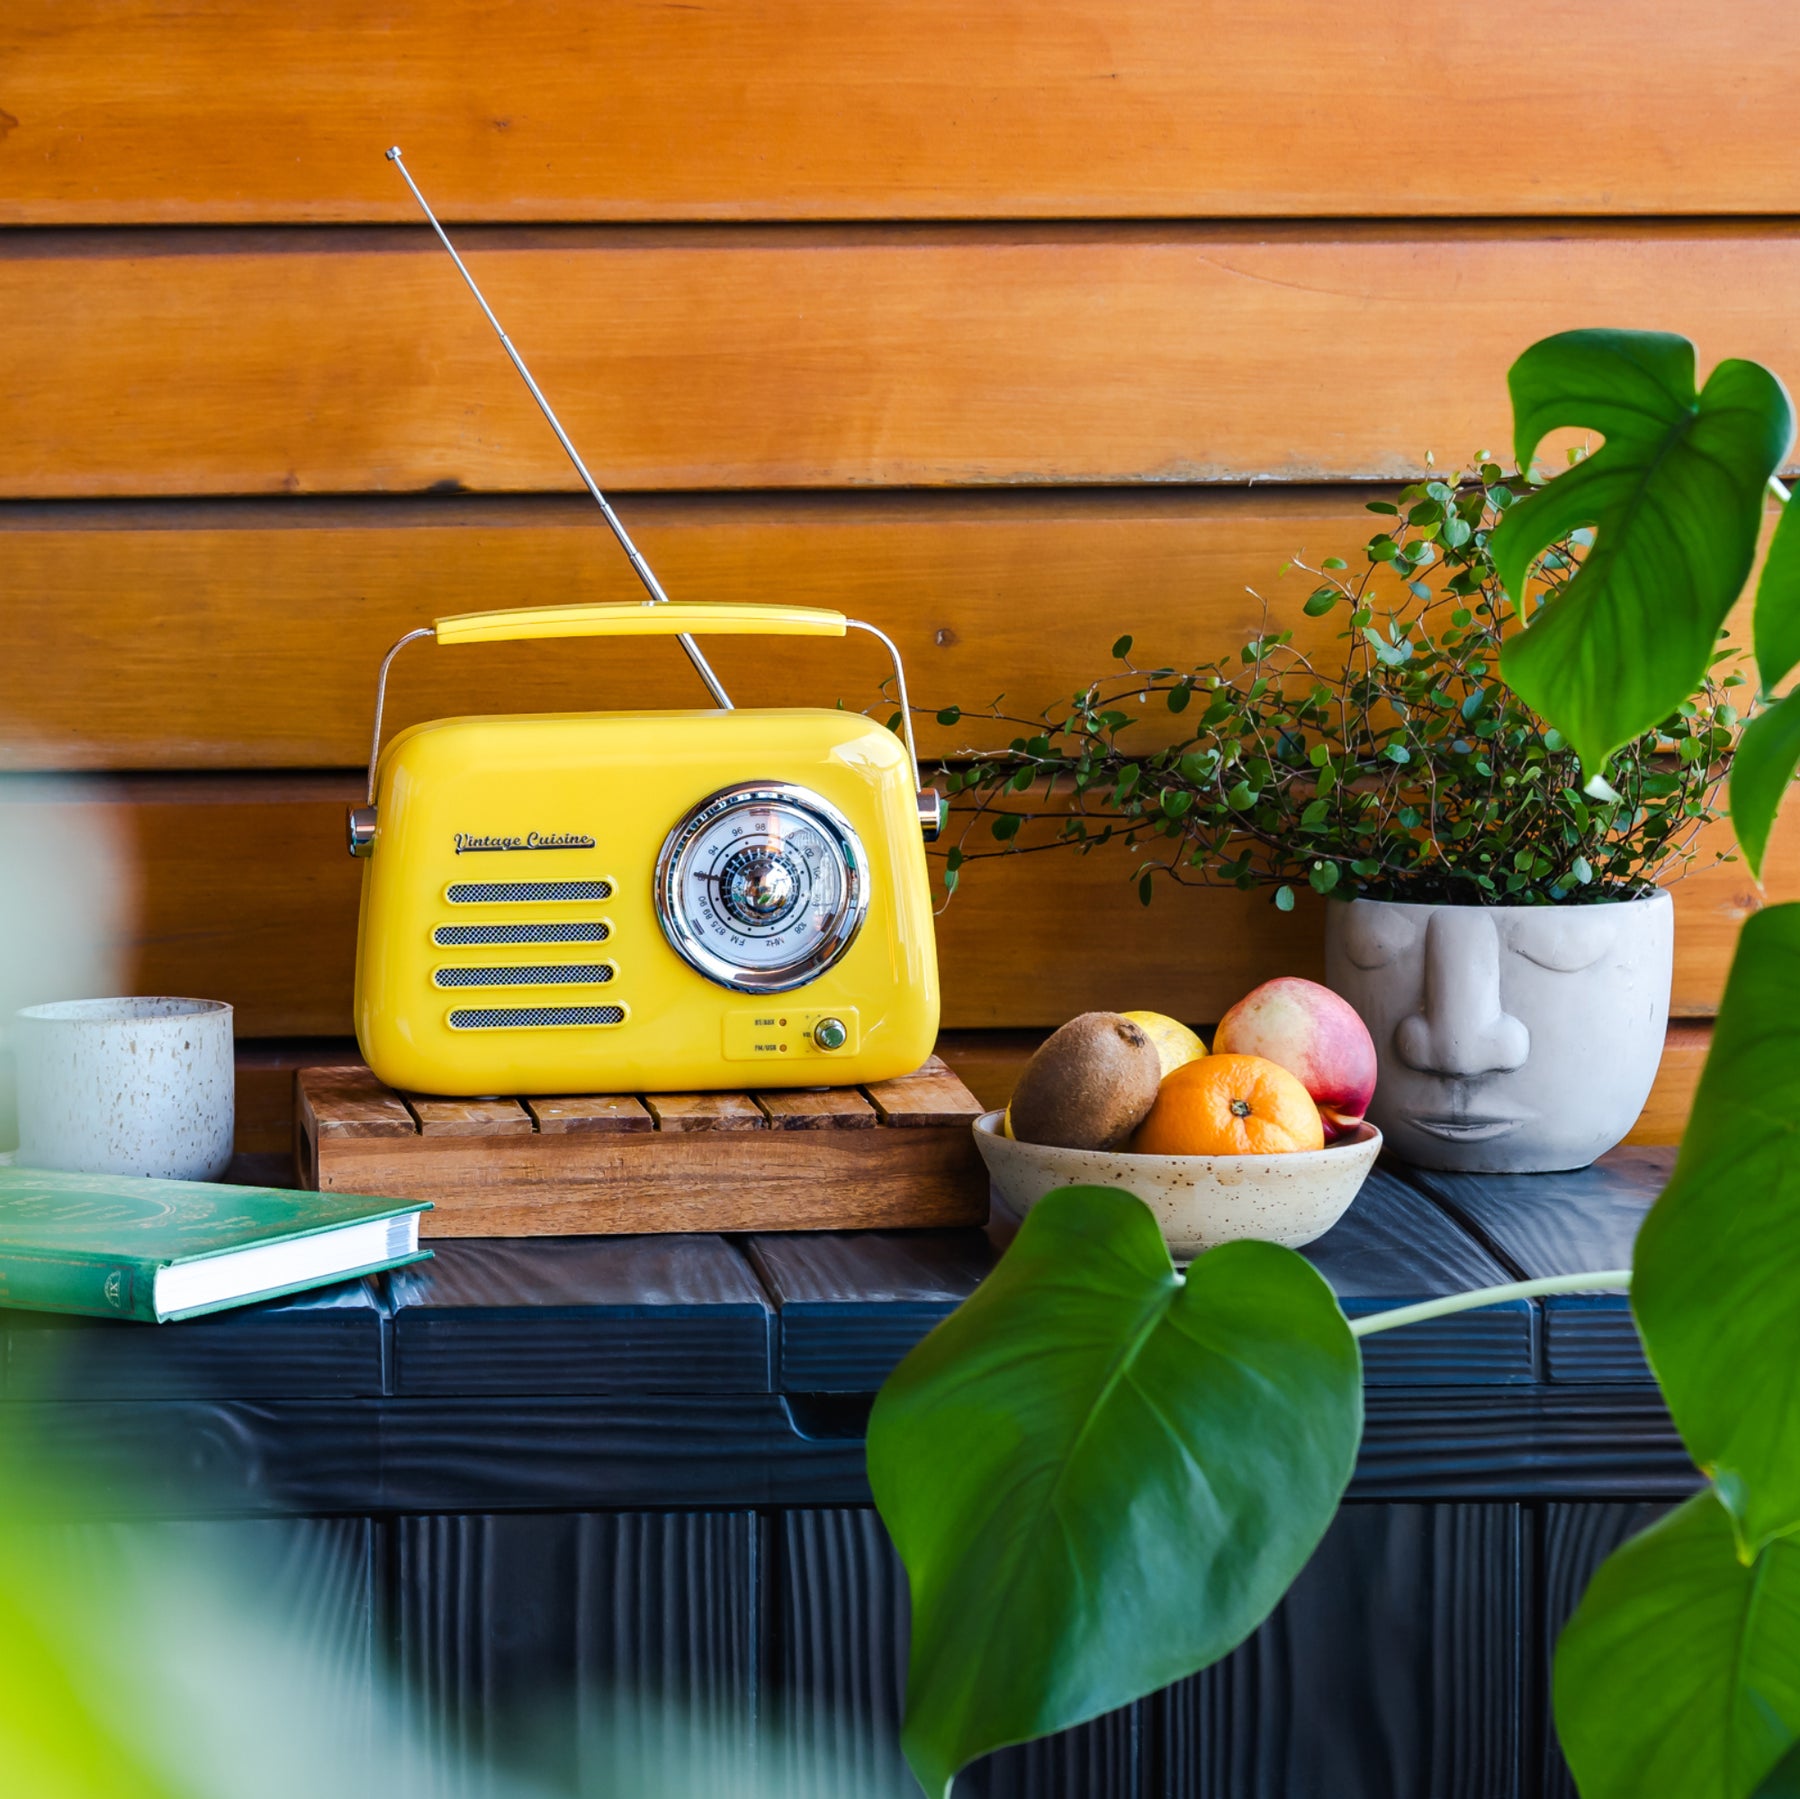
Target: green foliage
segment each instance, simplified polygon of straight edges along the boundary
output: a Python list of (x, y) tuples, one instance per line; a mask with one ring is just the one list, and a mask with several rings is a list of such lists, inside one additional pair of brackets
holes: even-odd
[(1583, 1799), (1649, 1799), (1653, 1795), (1680, 1795), (1682, 1799), (1750, 1799), (1800, 1734), (1800, 1547), (1784, 1541), (1747, 1566), (1737, 1558), (1730, 1521), (1714, 1493), (1706, 1490), (1624, 1546), (1602, 1565), (1558, 1644), (1554, 1688), (1556, 1728)]
[(1800, 1387), (1788, 1376), (1800, 1363), (1800, 905), (1782, 905), (1758, 913), (1744, 927), (1674, 1176), (1639, 1233), (1632, 1301), (1649, 1357), (1684, 1442), (1731, 1512), (1746, 1554), (1753, 1554), (1777, 1535), (1800, 1528)]
[(1785, 503), (1770, 545), (1756, 594), (1753, 633), (1760, 680), (1765, 690), (1772, 690), (1800, 664), (1800, 508)]
[(1800, 1743), (1788, 1752), (1755, 1790), (1753, 1799), (1800, 1799)]
[[(1292, 910), (1298, 888), (1406, 899), (1531, 903), (1634, 895), (1686, 860), (1732, 759), (1739, 720), (1718, 632), (1750, 569), (1766, 480), (1786, 450), (1792, 421), (1780, 383), (1752, 363), (1723, 363), (1696, 395), (1692, 347), (1679, 338), (1585, 331), (1528, 349), (1512, 374), (1521, 462), (1563, 425), (1603, 432), (1605, 446), (1529, 497), (1495, 465), (1370, 505), (1385, 521), (1354, 578), (1336, 557), (1315, 568), (1307, 616), (1347, 615), (1348, 666), (1321, 674), (1282, 631), (1189, 673), (1133, 666), (1091, 686), (949, 780), (983, 815), (1036, 783), (1074, 804), (1059, 839), (1033, 841), (1016, 806), (989, 820), (998, 851), (951, 849), (950, 876), (974, 855), (1122, 840), (1154, 855), (1139, 872), (1273, 886), (1276, 906)], [(904, 1364), (875, 1408), (870, 1477), (912, 1580), (916, 1616), (907, 1751), (934, 1796), (977, 1753), (1075, 1723), (1216, 1659), (1273, 1605), (1342, 1490), (1360, 1421), (1341, 1317), (1280, 1252), (1242, 1243), (1209, 1253), (1180, 1284), (1143, 1209), (1098, 1190), (1070, 1190), (1041, 1205), (988, 1285)], [(1584, 1799), (1800, 1799), (1800, 1147), (1800, 907), (1776, 907), (1746, 925), (1675, 1174), (1639, 1237), (1633, 1301), (1650, 1360), (1684, 1440), (1712, 1487), (1604, 1563), (1557, 1649), (1557, 1723)], [(1800, 755), (1800, 702), (1765, 695), (1745, 732), (1731, 791), (1753, 868)], [(1757, 597), (1756, 631), (1766, 689), (1800, 665), (1800, 526), (1783, 516)], [(1192, 724), (1180, 743), (1131, 755), (1119, 740), (1155, 697)], [(1279, 1395), (1274, 1410), (1241, 1388), (1246, 1369)]]
[(1791, 694), (1754, 716), (1743, 732), (1731, 770), (1729, 793), (1731, 810), (1741, 850), (1752, 874), (1759, 878), (1769, 836), (1780, 804), (1800, 762), (1800, 694)]
[[(1510, 370), (1519, 468), (1527, 471), (1546, 433), (1567, 426), (1600, 431), (1605, 445), (1513, 508), (1492, 538), (1493, 559), (1506, 589), (1525, 606), (1531, 627), (1506, 644), (1502, 667), (1515, 691), (1565, 732), (1589, 775), (1603, 774), (1612, 752), (1657, 726), (1702, 681), (1724, 620), (1750, 572), (1763, 516), (1766, 486), (1793, 440), (1793, 412), (1779, 380), (1754, 362), (1723, 361), (1696, 394), (1694, 346), (1685, 338), (1657, 333), (1585, 330), (1555, 335), (1528, 348)], [(1529, 598), (1527, 572), (1534, 559), (1584, 526), (1597, 529), (1595, 541), (1572, 579), (1537, 605)]]
[(969, 1301), (910, 1354), (882, 1390), (868, 1429), (869, 1476), (878, 1506), (910, 1576), (913, 1627), (903, 1747), (926, 1793), (941, 1799), (959, 1768), (993, 1749), (1071, 1726), (1184, 1677), (1227, 1653), (1269, 1613), (1325, 1533), (1351, 1473), (1361, 1429), (1360, 1353), (1326, 1284), (1300, 1256), (1273, 1245), (1242, 1241), (1211, 1251), (1184, 1277), (1175, 1270), (1149, 1208), (1117, 1190), (1075, 1187), (1050, 1195), (1033, 1210), (1001, 1264)]
[[(1140, 855), (1139, 890), (1148, 897), (1152, 880), (1274, 888), (1277, 907), (1291, 909), (1296, 888), (1349, 897), (1487, 904), (1569, 903), (1641, 895), (1689, 863), (1734, 749), (1737, 717), (1725, 690), (1743, 679), (1724, 670), (1675, 696), (1663, 718), (1619, 754), (1608, 793), (1590, 794), (1571, 743), (1518, 700), (1498, 675), (1504, 651), (1523, 634), (1490, 550), (1520, 484), (1489, 462), (1455, 483), (1431, 479), (1371, 507), (1386, 519), (1354, 573), (1336, 556), (1303, 571), (1316, 582), (1304, 611), (1345, 617), (1341, 654), (1314, 659), (1285, 631), (1261, 633), (1233, 655), (1186, 672), (1131, 665), (1034, 719), (990, 713), (1023, 730), (1007, 750), (980, 754), (949, 774), (950, 793), (965, 795), (955, 866), (989, 855), (1122, 842)], [(1585, 542), (1578, 534), (1541, 557), (1530, 592), (1551, 605), (1580, 579)], [(1192, 722), (1189, 734), (1162, 748), (1130, 750), (1157, 704)]]

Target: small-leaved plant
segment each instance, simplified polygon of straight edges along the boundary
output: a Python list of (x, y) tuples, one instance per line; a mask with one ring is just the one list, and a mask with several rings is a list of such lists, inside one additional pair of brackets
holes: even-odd
[[(889, 1376), (869, 1420), (869, 1483), (910, 1578), (911, 1632), (904, 1748), (928, 1799), (948, 1799), (958, 1771), (982, 1754), (1079, 1724), (1210, 1666), (1262, 1623), (1322, 1537), (1349, 1482), (1362, 1432), (1361, 1337), (1505, 1300), (1628, 1284), (1646, 1358), (1694, 1465), (1695, 1495), (1603, 1561), (1555, 1648), (1555, 1727), (1583, 1799), (1791, 1799), (1800, 1787), (1800, 1280), (1800, 903), (1769, 904), (1744, 924), (1679, 1158), (1623, 1269), (1578, 1271), (1346, 1318), (1322, 1277), (1294, 1250), (1234, 1241), (1177, 1270), (1149, 1207), (1121, 1188), (1065, 1187), (1037, 1204), (995, 1272)], [(1450, 756), (1502, 796), (1491, 829), (1559, 815), (1577, 828), (1577, 844), (1536, 825), (1490, 862), (1446, 801), (1350, 861), (1353, 883), (1462, 870), (1474, 894), (1552, 900), (1648, 879), (1649, 848), (1622, 863), (1596, 857), (1682, 791), (1665, 843), (1701, 820), (1729, 752), (1731, 821), (1752, 876), (1762, 872), (1776, 815), (1800, 763), (1800, 517), (1781, 475), (1794, 449), (1794, 409), (1779, 379), (1753, 361), (1723, 360), (1700, 386), (1693, 343), (1670, 334), (1579, 329), (1534, 343), (1512, 367), (1515, 459), (1528, 470), (1548, 432), (1598, 432), (1603, 447), (1509, 505), (1486, 467), (1468, 484), (1412, 489), (1369, 555), (1403, 574), (1420, 609), (1435, 603), (1424, 573), (1441, 555), (1455, 645), (1403, 609), (1388, 620), (1343, 568), (1321, 567), (1316, 608), (1348, 607), (1372, 677), (1442, 657), (1423, 694), (1337, 727), (1236, 673), (1209, 740), (1139, 759), (1130, 783), (1113, 747), (1131, 713), (1096, 697), (1093, 718), (1049, 721), (963, 783), (985, 798), (1060, 772), (1167, 842), (1235, 841), (1271, 790), (1300, 829), (1334, 745), (1361, 746), (1342, 785), (1377, 797), (1345, 818), (1385, 818), (1382, 755), (1405, 775)], [(1713, 687), (1720, 631), (1751, 576), (1771, 496), (1782, 508), (1754, 594), (1757, 694), (1740, 737)], [(1310, 838), (1298, 852), (1255, 836), (1248, 878), (1277, 878), (1288, 855), (1337, 867)], [(1598, 774), (1623, 796), (1608, 828), (1586, 805)], [(1173, 697), (1183, 676), (1146, 670), (1126, 682)], [(1188, 682), (1184, 704), (1218, 704), (1212, 669)], [(1211, 839), (1190, 840), (1195, 813), (1223, 802)], [(1200, 781), (1180, 761), (1212, 747), (1221, 765)], [(1494, 643), (1517, 702), (1490, 694)], [(1666, 771), (1677, 785), (1647, 794), (1629, 770)], [(1478, 686), (1464, 730), (1422, 728), (1462, 709)], [(1495, 591), (1495, 571), (1529, 627), (1518, 630)]]
[[(1459, 479), (1422, 481), (1368, 507), (1384, 521), (1353, 568), (1341, 557), (1286, 565), (1315, 581), (1303, 613), (1345, 621), (1328, 654), (1309, 653), (1288, 629), (1264, 630), (1229, 657), (1186, 670), (1138, 665), (1130, 636), (1112, 646), (1120, 667), (1034, 719), (984, 713), (1022, 731), (1006, 750), (970, 751), (944, 773), (962, 825), (949, 848), (944, 884), (953, 892), (965, 863), (986, 856), (1121, 842), (1138, 855), (1139, 892), (1147, 904), (1158, 876), (1182, 883), (1273, 887), (1276, 906), (1291, 910), (1297, 889), (1389, 900), (1514, 905), (1638, 897), (1686, 869), (1728, 770), (1738, 728), (1736, 653), (1721, 644), (1701, 688), (1655, 728), (1621, 747), (1600, 783), (1585, 774), (1570, 743), (1514, 694), (1498, 673), (1504, 642), (1569, 585), (1594, 534), (1577, 529), (1537, 563), (1521, 608), (1503, 590), (1488, 546), (1491, 533), (1529, 484), (1483, 459)], [(1167, 710), (1186, 730), (1173, 741), (1150, 743), (1156, 712)], [(965, 716), (953, 706), (937, 715), (949, 727)]]

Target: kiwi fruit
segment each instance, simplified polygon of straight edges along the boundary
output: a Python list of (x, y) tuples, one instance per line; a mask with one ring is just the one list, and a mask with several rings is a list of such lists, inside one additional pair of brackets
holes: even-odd
[(1026, 1143), (1081, 1149), (1110, 1149), (1124, 1143), (1151, 1109), (1160, 1085), (1160, 1057), (1149, 1035), (1134, 1022), (1112, 1012), (1088, 1012), (1068, 1021), (1049, 1037), (1026, 1066), (1012, 1096), (1010, 1114), (1013, 1136)]

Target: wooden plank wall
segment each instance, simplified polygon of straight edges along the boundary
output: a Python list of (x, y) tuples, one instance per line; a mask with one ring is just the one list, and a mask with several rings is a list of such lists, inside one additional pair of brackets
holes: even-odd
[[(1357, 546), (1369, 485), (1507, 443), (1506, 364), (1534, 336), (1583, 322), (1660, 326), (1800, 372), (1800, 169), (1785, 147), (1800, 41), (1776, 1), (1617, 0), (1454, 10), (1395, 2), (1028, 0), (757, 0), (732, 8), (423, 2), (13, 0), (0, 17), (0, 767), (72, 771), (141, 852), (143, 901), (132, 942), (138, 987), (231, 998), (258, 1079), (348, 1028), (357, 872), (340, 849), (380, 651), (405, 628), (446, 610), (627, 595), (624, 565), (381, 151), (397, 138), (588, 456), (676, 594), (841, 604), (899, 638), (922, 702), (1048, 704), (1101, 666), (1122, 628), (1155, 658), (1204, 660), (1303, 597), (1281, 562)], [(1204, 1023), (1264, 975), (1318, 968), (1317, 917), (1231, 894), (1172, 895), (1141, 911), (1121, 866), (1098, 859), (978, 869), (943, 921), (946, 1024), (995, 1097), (1033, 1034), (1083, 1006), (1154, 1003)], [(413, 654), (395, 681), (395, 726), (504, 691), (521, 707), (683, 703), (691, 684), (662, 646)], [(1729, 866), (1682, 884), (1675, 1035), (1647, 1133), (1668, 1137), (1682, 1116), (1738, 926), (1760, 895)], [(768, 658), (726, 643), (717, 660), (743, 699), (875, 700), (874, 659), (839, 644)], [(1783, 830), (1771, 890), (1800, 883), (1800, 839)], [(934, 755), (973, 740), (930, 726)]]

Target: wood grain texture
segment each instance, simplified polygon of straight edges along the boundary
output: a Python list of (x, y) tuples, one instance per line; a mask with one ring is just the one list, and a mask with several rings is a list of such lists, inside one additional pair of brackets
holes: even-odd
[(829, 1508), (790, 1511), (775, 1522), (777, 1560), (771, 1601), (779, 1655), (775, 1718), (786, 1749), (776, 1789), (795, 1799), (839, 1799), (846, 1793), (901, 1796), (909, 1778), (899, 1748), (910, 1609), (905, 1574), (877, 1514), (867, 1509)]
[(739, 1513), (422, 1517), (395, 1525), (396, 1588), (395, 1641), (399, 1673), (416, 1709), (413, 1723), (447, 1770), (498, 1762), (538, 1777), (546, 1791), (635, 1792), (657, 1766), (695, 1781), (693, 1791), (720, 1790), (755, 1752), (753, 1728), (757, 1683), (757, 1525), (753, 1514)]
[(630, 1095), (592, 1095), (526, 1099), (522, 1102), (541, 1134), (645, 1132), (655, 1129), (655, 1121), (642, 1101)]
[(393, 1391), (399, 1395), (767, 1392), (771, 1385), (772, 1307), (743, 1257), (716, 1235), (442, 1241), (431, 1260), (392, 1275)]
[(1553, 1503), (1542, 1508), (1540, 1530), (1540, 1601), (1536, 1623), (1537, 1648), (1533, 1710), (1544, 1721), (1539, 1748), (1542, 1799), (1578, 1799), (1576, 1787), (1557, 1742), (1550, 1689), (1556, 1641), (1602, 1561), (1629, 1538), (1652, 1526), (1669, 1509), (1665, 1504), (1591, 1503), (1579, 1504)]
[[(360, 870), (343, 848), (343, 809), (361, 798), (359, 776), (127, 777), (81, 790), (137, 864), (141, 906), (126, 945), (135, 992), (200, 994), (231, 1001), (243, 1037), (342, 1036), (349, 1034)], [(946, 1028), (1052, 1028), (1080, 1011), (1144, 1006), (1201, 1022), (1216, 1019), (1256, 983), (1280, 974), (1323, 977), (1319, 912), (1307, 895), (1293, 914), (1278, 913), (1265, 894), (1196, 889), (1161, 894), (1149, 909), (1139, 904), (1127, 856), (1011, 857), (972, 866), (937, 925)], [(1680, 1018), (1714, 1015), (1741, 921), (1764, 902), (1738, 864), (1682, 880), (1674, 889), (1677, 919), (1673, 1012)], [(1776, 829), (1768, 874), (1770, 900), (1800, 896), (1800, 813), (1792, 810)]]
[[(1636, 1235), (1673, 1167), (1674, 1151), (1668, 1148), (1616, 1148), (1584, 1171), (1530, 1176), (1472, 1176), (1413, 1170), (1412, 1179), (1522, 1278), (1629, 1267)], [(1626, 1292), (1620, 1290), (1556, 1296), (1543, 1302), (1546, 1374), (1551, 1381), (1580, 1383), (1621, 1381), (1649, 1385), (1652, 1380)]]
[[(1428, 449), (1450, 459), (1509, 439), (1505, 370), (1526, 342), (1592, 320), (1686, 332), (1708, 351), (1800, 365), (1800, 323), (1783, 301), (1800, 279), (1800, 226), (1686, 222), (1661, 225), (1269, 225), (583, 228), (465, 233), (468, 259), (604, 484), (621, 489), (913, 486), (1353, 480), (1417, 474)], [(0, 247), (0, 372), (11, 402), (0, 497), (574, 490), (577, 478), (427, 232), (27, 234)], [(1418, 355), (1420, 295), (1431, 295), (1432, 354)]]
[(771, 1128), (778, 1131), (867, 1130), (876, 1126), (876, 1109), (855, 1089), (832, 1088), (813, 1090), (801, 1089), (759, 1093), (751, 1096), (767, 1116)]
[(1444, 1207), (1466, 1229), (1483, 1241), (1519, 1280), (1629, 1267), (1636, 1234), (1674, 1165), (1673, 1151), (1656, 1148), (1620, 1148), (1609, 1152), (1589, 1168), (1563, 1173), (1532, 1175), (1470, 1175), (1422, 1169), (1409, 1170), (1408, 1178)]
[(865, 1089), (882, 1125), (892, 1128), (929, 1130), (970, 1126), (982, 1114), (979, 1104), (939, 1056), (934, 1054), (916, 1073), (869, 1085)]
[[(861, 1428), (867, 1405), (838, 1406), (831, 1428), (799, 1400), (781, 1395), (451, 1396), (405, 1399), (133, 1400), (8, 1404), (0, 1420), (78, 1482), (56, 1496), (84, 1516), (261, 1514), (870, 1504)], [(1687, 1497), (1701, 1484), (1657, 1395), (1649, 1390), (1548, 1385), (1528, 1392), (1503, 1386), (1371, 1391), (1365, 1397), (1366, 1429), (1350, 1497), (1389, 1500)]]
[(405, 1094), (405, 1103), (417, 1120), (420, 1135), (485, 1139), (496, 1137), (531, 1135), (536, 1127), (534, 1117), (518, 1099), (445, 1099), (425, 1095)]
[[(1350, 11), (1327, 0), (1173, 10), (1149, 0), (1007, 0), (973, 14), (949, 0), (894, 0), (850, 18), (829, 0), (787, 0), (714, 14), (605, 1), (570, 12), (539, 0), (497, 16), (478, 0), (408, 1), (373, 12), (351, 0), (314, 0), (304, 18), (257, 0), (209, 0), (177, 9), (14, 0), (0, 29), (0, 58), (7, 66), (4, 223), (402, 220), (411, 202), (379, 155), (397, 118), (420, 181), (447, 218), (569, 219), (1800, 211), (1800, 184), (1780, 150), (1793, 71), (1786, 14), (1769, 0), (1706, 13), (1672, 0), (1607, 0), (1576, 19), (1544, 0), (1501, 13), (1448, 17), (1395, 6)], [(1425, 79), (1392, 103), (1397, 49)]]
[(1274, 1615), (1228, 1659), (1165, 1694), (1161, 1706), (1164, 1799), (1506, 1799), (1537, 1790), (1525, 1784), (1523, 1636), (1528, 1624), (1520, 1508), (1503, 1504), (1435, 1505), (1346, 1505)]
[(958, 1780), (978, 1799), (1090, 1799), (1096, 1795), (1119, 1795), (1121, 1799), (1137, 1799), (1148, 1794), (1150, 1759), (1146, 1751), (1146, 1704), (1125, 1707), (1067, 1731), (998, 1752), (972, 1765)]
[[(1378, 1166), (1339, 1223), (1301, 1252), (1328, 1281), (1348, 1316), (1355, 1317), (1413, 1301), (1500, 1283), (1509, 1278), (1505, 1269), (1471, 1234), (1447, 1217), (1397, 1171)], [(1364, 1381), (1372, 1386), (1526, 1385), (1537, 1379), (1537, 1318), (1528, 1302), (1511, 1302), (1372, 1336), (1363, 1342)]]
[(317, 1135), (348, 1139), (377, 1138), (413, 1138), (421, 1128), (403, 1100), (374, 1076), (366, 1066), (308, 1068), (303, 1086), (305, 1103), (312, 1113)]
[(756, 1273), (778, 1308), (777, 1386), (789, 1392), (874, 1392), (911, 1348), (974, 1291), (993, 1265), (997, 1253), (985, 1234), (969, 1230), (950, 1232), (831, 1232), (753, 1236), (746, 1247)]
[[(638, 593), (630, 570), (586, 498), (462, 498), (0, 505), (0, 579), (22, 603), (0, 607), (0, 766), (69, 769), (354, 767), (367, 761), (376, 665), (392, 642), (431, 617), (510, 604), (623, 600)], [(936, 722), (941, 707), (981, 708), (1003, 693), (1011, 710), (1032, 717), (1113, 666), (1109, 649), (1124, 625), (1147, 666), (1228, 657), (1270, 619), (1308, 651), (1341, 657), (1340, 619), (1306, 620), (1301, 607), (1314, 582), (1287, 561), (1359, 554), (1376, 524), (1363, 505), (1384, 489), (1355, 488), (883, 494), (632, 495), (620, 508), (670, 592), (684, 598), (820, 604), (871, 621), (897, 640), (909, 671), (922, 753), (941, 757), (1008, 743), (1016, 730), (968, 712), (950, 727)], [(484, 704), (520, 712), (693, 705), (701, 695), (685, 662), (666, 642), (626, 639), (602, 647), (533, 644), (485, 646), (478, 656), (417, 645), (396, 663), (388, 693), (387, 733)], [(787, 640), (778, 657), (754, 641), (716, 638), (707, 650), (739, 704), (878, 704), (886, 657), (862, 641)], [(1145, 743), (1165, 741), (1186, 721), (1152, 707), (1131, 734)], [(1733, 628), (1747, 642), (1747, 607)]]
[[(991, 1268), (1005, 1224), (999, 1212), (990, 1231), (769, 1235), (752, 1237), (747, 1249), (759, 1277), (779, 1309), (779, 1386), (792, 1392), (873, 1391), (926, 1332), (969, 1296)], [(1352, 1315), (1507, 1280), (1507, 1268), (1428, 1199), (1393, 1173), (1377, 1169), (1339, 1225), (1303, 1251)], [(1365, 1381), (1373, 1386), (1521, 1385), (1537, 1380), (1537, 1318), (1529, 1303), (1515, 1302), (1368, 1338), (1363, 1350)]]
[(876, 1228), (924, 1228), (982, 1224), (987, 1216), (987, 1180), (972, 1137), (952, 1119), (946, 1128), (787, 1132), (763, 1128), (752, 1137), (733, 1130), (661, 1128), (654, 1133), (510, 1135), (490, 1139), (419, 1135), (408, 1141), (319, 1138), (302, 1075), (298, 1099), (301, 1181), (322, 1190), (429, 1198), (434, 1208), (421, 1217), (421, 1235), (428, 1238)]
[(1680, 1143), (1712, 1040), (1711, 1021), (1675, 1018), (1668, 1025), (1662, 1059), (1648, 1100), (1626, 1142), (1634, 1146), (1674, 1147)]
[(644, 1103), (653, 1116), (658, 1132), (674, 1134), (711, 1133), (731, 1133), (766, 1129), (769, 1121), (750, 1096), (743, 1093), (670, 1093), (645, 1096)]
[(668, 1509), (870, 1503), (860, 1436), (801, 1436), (788, 1403), (775, 1394), (572, 1395), (314, 1399), (21, 1402), (0, 1410), (0, 1426), (28, 1441), (56, 1488), (53, 1502), (69, 1516), (117, 1518), (657, 1508)]
[[(587, 499), (463, 499), (0, 506), (0, 558), (6, 593), (30, 604), (0, 605), (0, 763), (57, 768), (353, 767), (367, 759), (376, 667), (391, 643), (430, 617), (503, 605), (629, 599), (639, 589)], [(1148, 656), (1170, 660), (1228, 653), (1262, 626), (1255, 586), (1321, 644), (1336, 626), (1299, 617), (1310, 582), (1276, 573), (1292, 554), (1352, 550), (1371, 534), (1365, 489), (1353, 491), (630, 496), (619, 509), (674, 596), (816, 604), (868, 619), (896, 638), (907, 661), (926, 755), (1009, 741), (1011, 729), (935, 722), (943, 705), (985, 706), (997, 693), (1034, 712), (1106, 669), (1122, 617)], [(487, 703), (522, 712), (694, 704), (702, 695), (680, 654), (658, 640), (623, 640), (603, 646), (500, 645), (461, 655), (418, 645), (394, 666), (386, 731)], [(886, 657), (863, 642), (789, 640), (777, 658), (756, 642), (715, 638), (708, 651), (739, 704), (877, 704)], [(129, 636), (130, 655), (100, 654), (101, 646)]]
[(129, 1400), (317, 1398), (379, 1395), (384, 1389), (384, 1304), (377, 1283), (367, 1280), (338, 1283), (315, 1291), (145, 1330), (129, 1322), (16, 1311), (0, 1313), (0, 1343), (4, 1349), (6, 1397), (11, 1400)]
[(1521, 1498), (1683, 1498), (1702, 1484), (1655, 1388), (1618, 1385), (1607, 1387), (1551, 1386), (1523, 1389), (1506, 1386), (1370, 1391), (1365, 1395), (1365, 1430), (1348, 1496), (1355, 1499), (1406, 1500)]

